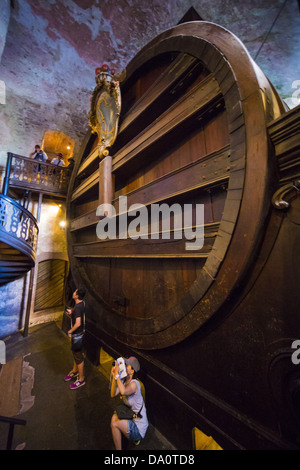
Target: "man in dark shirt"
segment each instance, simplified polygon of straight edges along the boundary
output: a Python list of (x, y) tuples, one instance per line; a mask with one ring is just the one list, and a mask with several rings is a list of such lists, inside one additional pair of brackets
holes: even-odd
[[(75, 302), (75, 306), (73, 310), (71, 309), (67, 309), (67, 313), (71, 316), (72, 328), (68, 331), (68, 335), (70, 338), (74, 334), (79, 334), (84, 332), (84, 322), (85, 320), (84, 315), (85, 305), (83, 299), (85, 295), (85, 291), (82, 289), (76, 289), (73, 294), (73, 298)], [(68, 381), (74, 378), (76, 381), (70, 385), (70, 389), (74, 390), (81, 387), (81, 386), (85, 385), (84, 370), (84, 360), (83, 349), (73, 351), (72, 349), (74, 360), (73, 369), (63, 380)]]

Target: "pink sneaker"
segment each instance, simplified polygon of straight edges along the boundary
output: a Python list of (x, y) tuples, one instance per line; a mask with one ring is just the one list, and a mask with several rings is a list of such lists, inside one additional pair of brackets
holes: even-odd
[(64, 381), (70, 381), (72, 379), (77, 379), (78, 377), (78, 372), (75, 372), (75, 374), (72, 370), (68, 375), (64, 377)]
[(85, 380), (84, 378), (81, 382), (78, 378), (73, 384), (71, 384), (69, 388), (72, 390), (78, 389), (79, 388), (83, 386), (84, 384), (85, 386)]

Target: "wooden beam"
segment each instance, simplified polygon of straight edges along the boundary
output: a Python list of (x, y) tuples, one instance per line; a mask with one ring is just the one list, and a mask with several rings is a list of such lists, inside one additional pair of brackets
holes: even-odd
[(90, 164), (94, 162), (93, 161), (99, 158), (99, 154), (98, 147), (96, 147), (82, 163), (79, 168), (77, 174), (77, 176), (82, 173), (85, 169), (87, 169)]
[[(229, 151), (222, 152), (218, 153), (214, 153), (214, 158), (209, 158), (201, 159), (188, 165), (183, 169), (177, 170), (127, 194), (126, 193), (128, 206), (138, 201), (139, 204), (148, 205), (156, 203), (188, 193), (198, 189), (203, 189), (212, 185), (217, 185), (228, 181), (230, 172), (230, 168), (228, 164), (228, 159)], [(117, 214), (119, 210), (119, 200), (114, 201)]]
[[(219, 184), (228, 180), (229, 176), (229, 146), (226, 146), (221, 149), (208, 155), (199, 157), (199, 159), (182, 169), (173, 171), (150, 183), (139, 188), (127, 194), (128, 198), (128, 205), (137, 201), (142, 204), (147, 205), (154, 203), (160, 203), (176, 195), (188, 193), (196, 189), (205, 189), (214, 184)], [(94, 225), (100, 220), (96, 215), (96, 210), (98, 206), (98, 201), (95, 201), (92, 210), (85, 214), (74, 219), (70, 223), (70, 231), (78, 230)], [(113, 201), (118, 215), (118, 200)], [(156, 192), (158, 187), (161, 189), (162, 193)], [(140, 196), (137, 196), (139, 192)]]
[(201, 82), (182, 98), (178, 100), (175, 104), (168, 109), (157, 119), (140, 134), (126, 145), (118, 152), (113, 156), (113, 173), (126, 164), (130, 162), (148, 148), (176, 129), (187, 120), (196, 114), (198, 116), (207, 109), (212, 107), (221, 96), (221, 92), (217, 82), (210, 74), (206, 79)]
[(97, 169), (94, 173), (84, 180), (75, 190), (72, 194), (71, 201), (73, 201), (85, 194), (90, 189), (98, 184), (99, 184), (99, 169)]
[(42, 185), (20, 181), (14, 180), (10, 180), (9, 187), (11, 189), (20, 189), (27, 190), (44, 194), (45, 195), (52, 196), (56, 196), (61, 198), (66, 199), (66, 194), (67, 188), (61, 189), (57, 189), (53, 187), (42, 187)]
[[(73, 253), (75, 257), (96, 258), (155, 258), (159, 257), (170, 258), (174, 257), (191, 258), (197, 257), (202, 258), (206, 258), (210, 252), (218, 232), (219, 224), (206, 224), (204, 227), (204, 245), (201, 250), (187, 251), (185, 245), (187, 241), (182, 233), (182, 239), (174, 239), (175, 230), (170, 230), (170, 239), (162, 239), (162, 231), (152, 235), (158, 235), (159, 239), (150, 239), (151, 233), (148, 239), (140, 239), (134, 240), (129, 238), (125, 239), (116, 239), (98, 240), (87, 243), (77, 243), (73, 245)], [(195, 225), (192, 228), (195, 233)]]
[(102, 159), (99, 165), (99, 205), (103, 204), (107, 204), (111, 205), (114, 194), (114, 175), (112, 175), (112, 157), (109, 155)]
[(280, 180), (280, 184), (283, 185), (296, 178), (299, 178), (300, 174), (300, 141), (299, 137), (300, 131), (300, 105), (299, 105), (288, 112), (268, 125), (268, 129), (270, 137), (275, 149), (276, 159), (277, 157)]
[(123, 118), (119, 130), (119, 135), (121, 134), (141, 116), (146, 109), (149, 113), (149, 109), (153, 103), (162, 98), (162, 95), (172, 88), (177, 83), (188, 73), (192, 73), (191, 69), (193, 65), (198, 64), (199, 66), (197, 59), (187, 54), (179, 54), (178, 56), (167, 68), (153, 83), (137, 102), (132, 106), (127, 114)]

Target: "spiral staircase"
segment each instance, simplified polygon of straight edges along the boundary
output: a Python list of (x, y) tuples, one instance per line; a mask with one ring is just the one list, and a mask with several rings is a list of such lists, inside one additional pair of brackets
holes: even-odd
[(26, 201), (24, 194), (31, 195), (31, 193), (35, 193), (62, 197), (66, 196), (70, 173), (70, 169), (63, 167), (56, 167), (48, 163), (37, 162), (29, 158), (22, 156), (8, 153), (4, 182), (2, 192), (0, 195), (0, 285), (8, 283), (21, 277), (29, 271), (35, 264), (38, 233), (38, 223), (34, 215), (25, 206), (25, 201), (23, 205), (16, 199)]
[(12, 281), (22, 276), (34, 266), (35, 260), (36, 244), (38, 233), (38, 229), (37, 222), (34, 216), (17, 202), (5, 195), (0, 194), (0, 285)]

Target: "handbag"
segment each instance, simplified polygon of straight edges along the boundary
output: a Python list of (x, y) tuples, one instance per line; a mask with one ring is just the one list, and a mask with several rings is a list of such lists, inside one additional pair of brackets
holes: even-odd
[(133, 412), (132, 409), (123, 403), (119, 405), (118, 405), (115, 410), (118, 417), (118, 419), (122, 420), (124, 419), (128, 420), (132, 420), (137, 417), (142, 418), (142, 417), (140, 414), (141, 411), (143, 407), (143, 405), (138, 413)]
[(83, 345), (83, 341), (84, 333), (79, 333), (81, 334), (73, 334), (71, 340), (71, 350), (74, 351), (78, 351), (82, 349)]
[(135, 413), (133, 412), (131, 408), (130, 408), (124, 404), (121, 404), (116, 407), (116, 413), (118, 417), (118, 419), (122, 420), (124, 419), (131, 420), (135, 417)]

